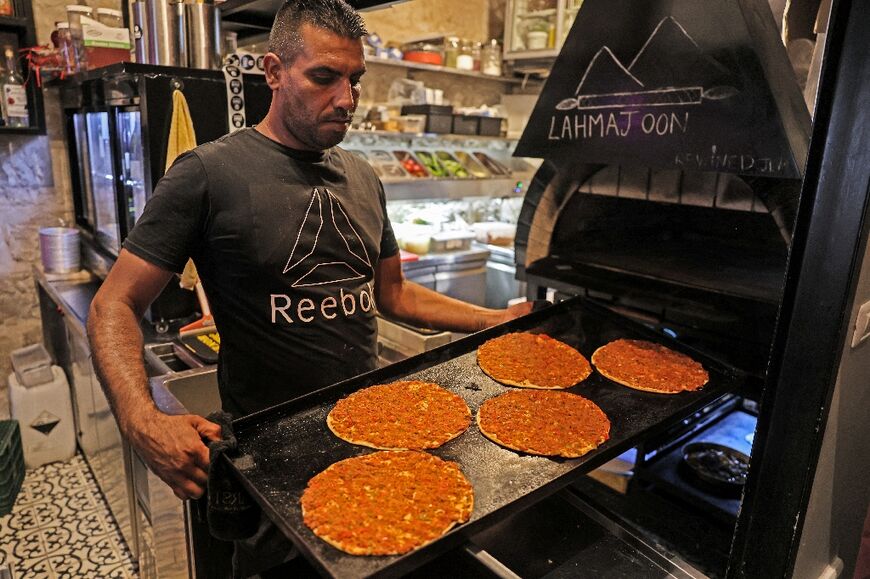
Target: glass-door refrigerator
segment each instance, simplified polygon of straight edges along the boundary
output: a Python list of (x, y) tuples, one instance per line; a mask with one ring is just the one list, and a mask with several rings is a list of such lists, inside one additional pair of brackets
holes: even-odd
[[(126, 236), (142, 213), (154, 187), (164, 171), (172, 112), (172, 94), (179, 89), (187, 100), (198, 144), (219, 138), (229, 131), (228, 115), (234, 112), (227, 107), (228, 95), (227, 83), (222, 72), (126, 63), (122, 63), (74, 77), (62, 86), (62, 98), (66, 119), (76, 221), (83, 235), (83, 255), (85, 266), (99, 277), (104, 277), (119, 253)], [(148, 318), (159, 333), (196, 316), (196, 301), (194, 293), (178, 289), (176, 284), (170, 284), (149, 310)], [(241, 94), (247, 125), (259, 122), (267, 112), (271, 94), (261, 74), (242, 74), (242, 86), (232, 82), (233, 95)]]

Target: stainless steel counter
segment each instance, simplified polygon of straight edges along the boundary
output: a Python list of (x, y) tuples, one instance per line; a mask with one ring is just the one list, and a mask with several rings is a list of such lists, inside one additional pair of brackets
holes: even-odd
[(88, 310), (99, 285), (99, 280), (86, 275), (63, 279), (51, 279), (38, 268), (33, 268), (43, 323), (44, 341), (55, 362), (63, 368), (70, 384), (77, 440), (126, 542), (135, 559), (137, 555), (137, 524), (132, 516), (133, 506), (130, 455), (122, 441), (120, 431), (93, 368), (86, 331)]
[(486, 249), (476, 249), (420, 255), (418, 260), (403, 263), (403, 271), (407, 279), (445, 295), (478, 305), (484, 305), (486, 293), (486, 263), (489, 253)]
[(511, 299), (526, 296), (527, 291), (525, 282), (516, 279), (515, 251), (513, 246), (501, 246), (474, 242), (472, 247), (486, 250), (489, 256), (486, 262), (486, 287), (485, 306), (492, 308), (505, 308)]

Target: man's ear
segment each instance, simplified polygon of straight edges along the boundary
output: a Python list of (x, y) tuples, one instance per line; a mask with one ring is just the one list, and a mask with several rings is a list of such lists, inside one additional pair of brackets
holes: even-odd
[(270, 89), (276, 90), (280, 87), (281, 76), (285, 73), (283, 64), (279, 56), (273, 52), (269, 52), (264, 55), (263, 65), (266, 81)]

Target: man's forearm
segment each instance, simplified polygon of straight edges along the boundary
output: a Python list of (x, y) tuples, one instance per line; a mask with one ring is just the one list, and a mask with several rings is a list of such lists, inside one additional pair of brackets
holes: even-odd
[(129, 435), (131, 424), (138, 417), (157, 410), (149, 391), (143, 359), (143, 338), (139, 323), (139, 318), (129, 305), (119, 302), (102, 304), (95, 300), (90, 311), (88, 322), (88, 334), (92, 351), (94, 366), (104, 391), (122, 431), (125, 435)]
[(471, 304), (446, 296), (407, 280), (403, 280), (401, 288), (401, 297), (388, 301), (387, 307), (382, 308), (382, 313), (387, 316), (412, 325), (448, 331), (472, 332), (481, 330), (506, 320), (504, 310), (495, 310)]

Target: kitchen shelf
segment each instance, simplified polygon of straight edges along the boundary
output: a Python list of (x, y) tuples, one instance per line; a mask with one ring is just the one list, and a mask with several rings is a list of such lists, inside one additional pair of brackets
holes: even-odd
[(483, 178), (476, 178), (470, 177), (466, 178), (450, 177), (440, 177), (428, 176), (426, 177), (380, 177), (381, 182), (385, 185), (402, 184), (410, 184), (420, 182), (426, 182), (430, 184), (434, 182), (448, 182), (464, 184), (486, 180), (490, 180), (501, 179), (507, 181), (511, 181), (510, 177), (501, 177), (495, 178), (491, 177)]
[(44, 129), (37, 127), (32, 126), (28, 127), (12, 127), (0, 126), (0, 135), (8, 134), (31, 135), (37, 135), (44, 134)]
[(488, 81), (520, 85), (526, 82), (524, 79), (486, 75), (481, 72), (460, 70), (455, 68), (408, 61), (375, 57), (368, 57), (365, 64), (383, 65), (421, 71), (441, 73), (478, 79)]
[(14, 27), (23, 29), (27, 27), (28, 22), (26, 17), (0, 15), (0, 29), (5, 28)]
[(547, 9), (535, 11), (519, 13), (517, 15), (517, 19), (538, 18), (545, 18), (556, 14), (556, 8), (550, 8), (552, 9)]
[[(30, 0), (13, 0), (12, 3), (14, 12), (14, 16), (0, 15), (0, 33), (7, 33), (15, 36), (14, 46), (19, 49), (36, 45), (36, 37), (31, 4)], [(45, 134), (45, 120), (43, 106), (42, 92), (35, 84), (35, 78), (28, 74), (26, 63), (19, 71), (26, 80), (25, 87), (27, 96), (30, 126), (20, 128), (0, 127), (0, 134), (37, 135)]]
[(478, 197), (504, 197), (521, 196), (524, 191), (516, 192), (517, 183), (528, 183), (533, 174), (516, 170), (511, 176), (476, 179), (436, 178), (429, 177), (413, 179), (409, 178), (386, 178), (382, 180), (387, 201), (406, 201), (455, 200)]
[(513, 159), (510, 154), (516, 142), (516, 138), (486, 136), (425, 133), (421, 134), (385, 131), (350, 130), (342, 146), (346, 149), (366, 154), (374, 150), (394, 151), (399, 150), (449, 150), (482, 151), (511, 170), (509, 175), (492, 175), (486, 178), (460, 178), (447, 176), (437, 177), (430, 176), (416, 178), (411, 176), (393, 177), (385, 176), (381, 177), (387, 201), (446, 199), (462, 199), (470, 197), (493, 197), (520, 196), (526, 183), (530, 183), (537, 166), (525, 160)]
[(552, 60), (558, 56), (560, 49), (552, 48), (544, 48), (546, 49), (514, 51), (505, 55), (504, 60), (509, 61), (535, 59), (540, 59), (544, 62), (538, 67), (547, 72), (548, 72), (552, 66)]
[[(220, 4), (222, 23), (231, 25), (227, 29), (239, 32), (238, 41), (243, 42), (259, 41), (267, 37), (277, 11), (281, 8), (285, 0), (227, 0)], [(350, 0), (349, 3), (356, 9), (361, 11), (374, 8), (381, 8), (397, 0)]]
[[(220, 4), (222, 25), (225, 29), (237, 32), (240, 45), (260, 42), (266, 40), (277, 11), (285, 0), (227, 0)], [(366, 62), (374, 66), (382, 65), (403, 68), (410, 71), (435, 72), (499, 83), (506, 85), (524, 85), (537, 79), (485, 75), (479, 72), (460, 70), (448, 67), (404, 61), (369, 57)], [(359, 10), (386, 5), (392, 2), (357, 1), (351, 0), (350, 4)], [(528, 14), (544, 14), (545, 10)]]
[(386, 137), (414, 139), (419, 138), (436, 138), (440, 140), (465, 141), (474, 140), (493, 140), (514, 142), (518, 139), (511, 137), (483, 135), (469, 135), (449, 133), (427, 133), (423, 132), (417, 133), (396, 131), (351, 129), (348, 134), (358, 136), (382, 136)]

